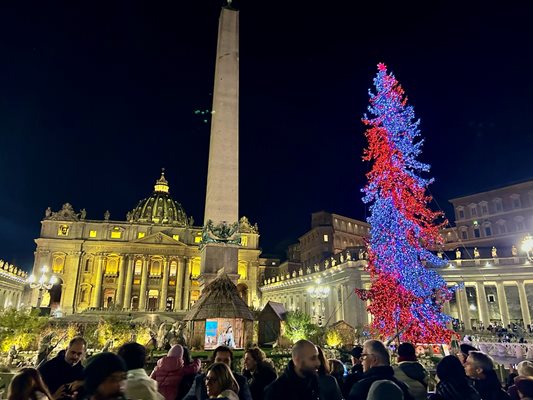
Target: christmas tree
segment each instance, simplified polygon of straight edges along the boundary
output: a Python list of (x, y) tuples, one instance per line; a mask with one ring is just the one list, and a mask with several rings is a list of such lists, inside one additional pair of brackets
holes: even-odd
[(363, 202), (371, 203), (368, 221), (371, 227), (371, 235), (368, 246), (368, 269), (371, 280), (371, 288), (363, 297), (370, 300), (368, 311), (373, 315), (372, 330), (384, 337), (399, 335), (401, 340), (417, 343), (441, 343), (449, 341), (453, 332), (446, 328), (446, 323), (450, 318), (442, 313), (442, 303), (452, 296), (443, 278), (426, 266), (444, 266), (445, 262), (427, 250), (443, 244), (439, 231), (446, 222), (442, 213), (433, 211), (428, 207), (431, 197), (426, 194), (427, 187), (433, 180), (420, 176), (429, 170), (429, 166), (417, 160), (423, 141), (420, 137), (419, 121), (415, 119), (414, 108), (408, 104), (404, 91), (392, 73), (388, 73), (385, 64), (379, 64), (377, 75), (374, 80), (375, 92), (369, 91), (370, 98), (369, 115), (364, 115), (363, 122), (368, 128), (365, 133), (368, 143), (363, 159), (372, 163), (372, 169), (367, 173), (368, 183), (364, 189)]

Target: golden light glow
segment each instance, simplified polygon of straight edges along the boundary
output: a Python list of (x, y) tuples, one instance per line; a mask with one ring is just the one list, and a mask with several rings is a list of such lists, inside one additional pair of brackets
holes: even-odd
[(119, 239), (121, 238), (122, 232), (120, 231), (112, 231), (111, 234), (111, 238), (114, 239)]
[(95, 230), (90, 230), (89, 235), (90, 238), (96, 238), (97, 234), (97, 231)]
[(246, 247), (248, 246), (248, 236), (242, 235), (241, 234), (240, 242), (241, 246)]
[(179, 241), (180, 237), (180, 235), (178, 234), (173, 234), (172, 237), (174, 240)]
[(201, 243), (201, 238), (202, 240), (201, 236), (196, 236), (194, 239), (194, 243)]
[(144, 238), (145, 236), (145, 232), (138, 232), (137, 236), (140, 240), (140, 238)]

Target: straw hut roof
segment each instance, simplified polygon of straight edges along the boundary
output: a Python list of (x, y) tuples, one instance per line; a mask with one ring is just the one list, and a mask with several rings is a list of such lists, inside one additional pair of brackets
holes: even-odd
[(244, 301), (239, 294), (236, 286), (226, 274), (221, 274), (205, 287), (199, 299), (188, 312), (184, 318), (185, 321), (202, 320), (213, 318), (238, 318), (246, 320), (254, 320), (254, 316)]

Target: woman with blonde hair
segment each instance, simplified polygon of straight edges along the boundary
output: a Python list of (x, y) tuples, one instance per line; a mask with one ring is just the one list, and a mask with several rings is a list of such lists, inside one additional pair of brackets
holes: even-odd
[(8, 400), (52, 400), (53, 398), (43, 381), (39, 371), (34, 368), (22, 368), (18, 374), (14, 376), (10, 383), (8, 390)]
[(213, 363), (208, 369), (205, 378), (206, 387), (209, 398), (224, 398), (228, 400), (240, 400), (237, 394), (239, 391), (239, 386), (229, 366), (224, 363)]

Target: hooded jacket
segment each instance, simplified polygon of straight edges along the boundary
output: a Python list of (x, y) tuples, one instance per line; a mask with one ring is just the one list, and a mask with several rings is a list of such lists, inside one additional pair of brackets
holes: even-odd
[(291, 359), (288, 364), (286, 369), (282, 375), (270, 385), (266, 387), (263, 398), (265, 400), (278, 400), (282, 399), (301, 400), (339, 400), (343, 398), (334, 377), (328, 376), (319, 377), (318, 375), (311, 375), (304, 378), (297, 375), (294, 369), (294, 364)]
[(394, 377), (400, 381), (405, 383), (409, 388), (409, 392), (415, 400), (425, 400), (427, 397), (427, 386), (429, 374), (425, 368), (417, 361), (404, 361), (393, 367), (394, 371)]
[(159, 392), (164, 396), (165, 400), (175, 400), (177, 396), (179, 386), (183, 377), (190, 374), (195, 374), (199, 371), (201, 364), (200, 360), (196, 359), (189, 366), (184, 366), (182, 355), (183, 355), (183, 348), (179, 344), (171, 348), (167, 354), (167, 355), (158, 360), (156, 366), (150, 376), (153, 379), (157, 381)]
[(163, 400), (164, 396), (158, 392), (158, 386), (157, 382), (149, 377), (144, 369), (140, 368), (138, 369), (134, 369), (127, 372), (126, 388), (125, 393), (127, 398), (130, 399), (157, 400)]

